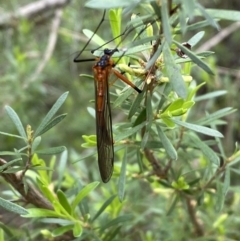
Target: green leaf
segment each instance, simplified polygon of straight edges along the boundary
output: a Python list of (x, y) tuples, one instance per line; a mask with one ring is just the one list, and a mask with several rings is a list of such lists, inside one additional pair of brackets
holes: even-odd
[(73, 201), (71, 207), (72, 205), (72, 210), (75, 210), (76, 207), (82, 200), (84, 198), (99, 185), (99, 182), (93, 182), (89, 184), (84, 187), (77, 195)]
[[(95, 35), (93, 31), (87, 29), (83, 29), (82, 31), (86, 37), (90, 39), (92, 37), (91, 43), (92, 42), (93, 42), (99, 46), (100, 46), (104, 45), (106, 48), (109, 47), (108, 44), (105, 43), (107, 42), (98, 35), (96, 33)], [(94, 51), (94, 56), (98, 56), (96, 51), (96, 54)], [(94, 34), (94, 36), (92, 35)]]
[[(0, 240), (4, 241), (19, 241), (19, 239), (20, 238), (16, 237), (16, 231), (4, 224), (0, 222), (0, 227), (4, 232), (5, 233), (1, 235), (3, 236), (2, 238), (0, 234)], [(6, 240), (4, 238), (5, 235), (9, 238)]]
[(54, 171), (54, 169), (49, 167), (41, 166), (34, 166), (28, 169), (30, 169), (30, 170), (45, 171)]
[(176, 119), (170, 119), (176, 124), (182, 126), (195, 131), (206, 135), (217, 137), (223, 137), (223, 136), (219, 131), (202, 126), (181, 121)]
[(39, 187), (43, 193), (46, 199), (47, 198), (53, 205), (53, 203), (56, 199), (55, 195), (53, 194), (52, 190), (50, 190), (48, 186), (46, 185), (48, 184), (43, 184), (39, 178), (37, 178), (37, 183)]
[(223, 194), (225, 197), (229, 189), (230, 183), (230, 167), (228, 166), (226, 166), (225, 174), (224, 178), (223, 189)]
[(133, 219), (133, 216), (131, 215), (123, 215), (121, 216), (120, 216), (114, 219), (109, 222), (106, 222), (108, 223), (102, 225), (101, 228), (101, 230), (104, 230), (112, 226), (121, 224), (121, 226), (123, 222), (125, 222), (129, 221)]
[(187, 93), (184, 81), (179, 68), (175, 63), (170, 50), (169, 46), (167, 42), (165, 42), (163, 46), (164, 61), (166, 69), (166, 71), (171, 83), (174, 90), (178, 95), (184, 99), (186, 98), (187, 94)]
[(122, 9), (110, 9), (109, 12), (109, 20), (111, 27), (113, 38), (115, 38), (115, 43), (118, 47), (121, 42), (122, 41), (120, 36), (119, 36), (121, 33), (121, 17)]
[(38, 136), (42, 135), (43, 134), (52, 128), (64, 119), (67, 115), (68, 114), (62, 114), (58, 116), (53, 119), (47, 124), (46, 125), (39, 133), (38, 131)]
[[(156, 40), (161, 36), (157, 35), (154, 35), (154, 36), (142, 38), (139, 40), (134, 40), (134, 41), (129, 43), (126, 45), (127, 51), (126, 50), (127, 55), (129, 55), (133, 53), (133, 50), (131, 50), (129, 49), (135, 47), (134, 50), (135, 53), (137, 50), (138, 49), (143, 48), (145, 49), (147, 46), (147, 50), (150, 46), (149, 43), (152, 41)], [(145, 48), (143, 47), (145, 46), (140, 46), (142, 45), (146, 45)], [(134, 57), (133, 55), (132, 57)]]
[(200, 11), (203, 17), (204, 16), (205, 18), (210, 24), (211, 25), (217, 29), (218, 30), (220, 30), (220, 27), (216, 21), (214, 20), (213, 16), (210, 15), (203, 6), (198, 3), (196, 3), (196, 5)]
[(5, 109), (8, 115), (11, 119), (15, 125), (20, 135), (21, 136), (23, 137), (21, 138), (27, 139), (27, 137), (25, 129), (24, 129), (20, 119), (15, 111), (9, 106), (5, 106)]
[(172, 201), (170, 206), (168, 210), (167, 209), (167, 214), (165, 215), (170, 216), (168, 215), (172, 214), (173, 210), (174, 211), (177, 204), (179, 200), (179, 196), (177, 195), (176, 195), (173, 197), (173, 201)]
[(168, 12), (169, 14), (168, 4), (166, 0), (161, 0), (161, 17), (163, 28), (164, 37), (165, 37), (168, 44), (170, 45), (172, 41), (171, 30), (171, 26), (169, 21), (169, 17)]
[(40, 136), (36, 137), (33, 141), (32, 146), (32, 152), (33, 154), (41, 142), (41, 137)]
[(60, 190), (58, 190), (57, 193), (58, 199), (63, 208), (70, 214), (72, 213), (72, 210), (70, 205), (64, 193)]
[(14, 152), (6, 151), (2, 151), (1, 153), (0, 151), (0, 156), (10, 155), (11, 157), (11, 155), (14, 156), (28, 156), (24, 153)]
[(24, 139), (25, 139), (25, 138), (21, 136), (8, 133), (2, 132), (0, 132), (1, 135), (4, 135), (17, 138)]
[[(114, 102), (113, 104), (113, 108), (117, 108), (116, 107), (121, 105), (126, 99), (134, 93), (136, 93), (136, 91), (132, 88), (129, 86), (128, 86), (122, 91), (121, 92), (121, 93), (118, 97)], [(139, 81), (134, 84), (137, 86), (138, 86), (140, 82), (141, 81)]]
[(68, 225), (64, 226), (54, 229), (52, 233), (53, 237), (56, 237), (61, 235), (65, 233), (70, 230), (72, 230), (74, 226), (72, 225)]
[(86, 136), (88, 135), (82, 135), (83, 140), (84, 138), (85, 144), (84, 142), (81, 146), (85, 148), (96, 147), (97, 143), (96, 139), (96, 135), (92, 135)]
[(202, 151), (204, 156), (212, 163), (218, 166), (219, 166), (220, 160), (219, 162), (219, 158), (215, 152), (206, 144), (202, 141), (195, 135), (191, 134), (192, 135), (189, 135), (191, 142), (188, 144), (192, 146), (192, 145), (196, 147)]
[(159, 137), (162, 143), (164, 148), (165, 148), (166, 152), (171, 159), (173, 160), (177, 160), (178, 156), (176, 151), (172, 144), (165, 134), (162, 130), (160, 126), (156, 124), (157, 129)]
[(58, 189), (61, 187), (64, 175), (65, 175), (65, 171), (67, 168), (68, 152), (66, 149), (64, 152), (63, 151), (60, 157), (57, 169), (58, 169), (58, 186), (57, 184)]
[(179, 20), (181, 31), (182, 34), (184, 35), (186, 33), (187, 29), (187, 20), (186, 22), (187, 16), (184, 8), (182, 8), (182, 11), (179, 11)]
[(150, 92), (151, 91), (147, 91), (146, 96), (146, 108), (147, 120), (147, 124), (146, 126), (144, 135), (142, 139), (141, 145), (141, 149), (144, 149), (146, 144), (147, 144), (149, 137), (149, 133), (151, 130), (151, 128), (153, 119), (152, 102), (151, 104), (152, 96)]
[(129, 119), (133, 118), (132, 117), (137, 111), (138, 110), (142, 100), (144, 96), (144, 91), (141, 92), (141, 93), (137, 95), (137, 96), (133, 102), (131, 107), (129, 111), (128, 118)]
[(78, 221), (76, 222), (75, 223), (73, 229), (73, 233), (74, 237), (80, 237), (82, 234), (82, 227), (80, 222)]
[[(122, 227), (123, 226), (119, 226), (117, 227), (110, 230), (112, 231), (108, 232), (107, 237), (105, 240), (105, 241), (109, 241), (116, 240), (115, 238), (118, 234), (119, 236), (120, 231)], [(149, 238), (148, 241), (150, 241)]]
[[(205, 27), (210, 25), (210, 23), (206, 20), (202, 20), (204, 21), (200, 21), (196, 23), (194, 23), (192, 24), (187, 27), (187, 32), (194, 31), (199, 31), (199, 29), (203, 29)], [(176, 32), (178, 32), (177, 30)], [(217, 23), (217, 20), (216, 21)]]
[(173, 181), (172, 183), (172, 187), (179, 190), (186, 190), (190, 188), (190, 187), (186, 181), (185, 180), (183, 176), (182, 176), (180, 177), (179, 177), (177, 181)]
[(124, 132), (118, 134), (115, 140), (117, 142), (130, 136), (134, 134), (144, 127), (145, 126), (147, 122), (146, 121), (144, 122), (139, 125), (124, 131)]
[(215, 91), (199, 96), (195, 97), (194, 100), (197, 101), (201, 101), (203, 100), (215, 98), (223, 95), (227, 94), (227, 91), (225, 90), (218, 90), (220, 91)]
[(74, 224), (74, 221), (69, 220), (65, 219), (57, 218), (43, 218), (41, 219), (41, 223), (43, 223), (56, 224), (64, 226), (71, 224), (71, 225)]
[(209, 114), (205, 117), (197, 121), (197, 124), (205, 125), (213, 123), (213, 121), (217, 120), (225, 116), (229, 116), (230, 114), (235, 112), (236, 110), (231, 107), (227, 107), (210, 114)]
[(51, 179), (50, 181), (49, 174), (50, 173), (52, 172), (47, 172), (47, 169), (53, 169), (51, 168), (47, 168), (46, 165), (45, 161), (43, 159), (37, 158), (39, 157), (35, 154), (34, 154), (31, 161), (33, 166), (34, 167), (30, 169), (32, 169), (37, 170), (39, 174), (39, 178), (42, 184), (43, 183), (47, 185), (50, 185)]
[(132, 94), (134, 90), (130, 87), (128, 89), (115, 100), (113, 104), (113, 108), (115, 108), (119, 106), (131, 95), (132, 95)]
[(181, 8), (183, 8), (185, 10), (188, 15), (190, 19), (194, 17), (194, 12), (195, 8), (196, 4), (195, 6), (195, 1), (183, 0), (182, 1)]
[(34, 153), (38, 154), (47, 155), (52, 155), (61, 153), (66, 150), (66, 147), (64, 146), (58, 146), (60, 147), (56, 147), (40, 150), (39, 150)]
[(171, 112), (176, 110), (182, 108), (183, 104), (184, 104), (184, 100), (182, 98), (178, 98), (169, 105), (167, 107), (163, 112), (162, 114), (163, 116), (163, 113), (167, 112)]
[(109, 199), (108, 198), (105, 202), (94, 216), (91, 221), (93, 222), (94, 220), (98, 218), (101, 214), (101, 212), (102, 214), (104, 210), (111, 204), (114, 199), (115, 199), (116, 195), (111, 196)]
[(137, 126), (142, 123), (146, 120), (146, 108), (144, 108), (137, 117), (135, 121), (134, 122), (133, 127)]
[(161, 117), (162, 121), (165, 123), (168, 128), (174, 128), (175, 127), (175, 123), (172, 121), (173, 120), (168, 117)]
[(146, 96), (146, 106), (147, 122), (148, 122), (146, 126), (146, 128), (149, 132), (150, 131), (153, 119), (152, 101), (152, 96), (150, 92), (151, 91), (147, 91)]
[(163, 44), (160, 45), (160, 47), (159, 45), (157, 50), (148, 62), (145, 68), (146, 71), (155, 64), (160, 55), (161, 55), (163, 47)]
[(196, 45), (203, 37), (205, 33), (204, 31), (201, 31), (199, 32), (192, 37), (187, 41), (192, 47)]
[[(193, 89), (189, 89), (188, 95), (187, 98), (188, 101), (191, 101), (199, 89), (204, 85), (205, 85), (205, 82), (204, 82), (200, 84)], [(196, 101), (195, 97), (194, 100), (195, 101)]]
[(180, 49), (196, 64), (205, 71), (209, 74), (214, 75), (213, 71), (210, 68), (207, 64), (200, 59), (197, 55), (187, 48), (185, 47), (181, 44), (174, 40), (173, 41), (178, 47)]
[(146, 131), (145, 131), (143, 136), (142, 139), (140, 147), (142, 149), (144, 149), (148, 142), (149, 138), (149, 133), (150, 129), (146, 128)]
[(24, 208), (16, 204), (4, 199), (0, 197), (0, 206), (9, 211), (15, 213), (22, 215), (24, 215), (28, 214), (28, 210), (27, 210)]
[(11, 167), (3, 171), (3, 173), (15, 173), (19, 171), (22, 171), (23, 169), (23, 167), (15, 167), (11, 168)]
[(219, 212), (222, 210), (224, 204), (225, 196), (223, 193), (223, 186), (221, 182), (219, 180), (217, 183), (216, 200), (215, 209), (218, 213)]
[(240, 11), (230, 10), (213, 9), (206, 9), (206, 10), (210, 16), (211, 15), (214, 18), (229, 20), (234, 21), (240, 21)]
[(12, 165), (13, 164), (17, 162), (22, 160), (22, 158), (18, 158), (13, 160), (12, 160), (3, 165), (0, 166), (0, 172), (2, 172), (3, 171), (4, 173), (4, 169), (5, 169)]
[(49, 123), (52, 118), (62, 105), (66, 99), (68, 95), (68, 92), (65, 92), (65, 93), (61, 95), (50, 110), (45, 117), (37, 129), (34, 134), (34, 138), (38, 136), (40, 132), (41, 134), (42, 132), (46, 127)]
[(120, 175), (118, 183), (118, 196), (121, 203), (124, 199), (125, 187), (126, 177), (126, 173), (127, 157), (127, 149), (126, 149), (122, 163)]

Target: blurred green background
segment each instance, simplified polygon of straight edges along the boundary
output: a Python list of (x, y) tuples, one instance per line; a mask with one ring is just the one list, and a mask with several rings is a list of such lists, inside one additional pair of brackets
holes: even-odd
[[(8, 1), (0, 0), (0, 7), (0, 41), (1, 45), (0, 64), (0, 71), (1, 75), (0, 82), (1, 89), (0, 102), (0, 131), (8, 132), (16, 134), (15, 128), (4, 111), (4, 106), (9, 105), (18, 113), (24, 125), (30, 124), (34, 130), (60, 95), (66, 91), (70, 92), (66, 102), (62, 108), (60, 113), (68, 113), (67, 118), (61, 123), (44, 135), (42, 145), (46, 147), (65, 145), (69, 150), (84, 156), (89, 151), (81, 147), (83, 134), (95, 134), (95, 119), (87, 112), (87, 107), (94, 107), (94, 85), (93, 80), (87, 78), (79, 77), (79, 74), (92, 74), (92, 62), (79, 63), (73, 63), (73, 59), (82, 48), (88, 39), (82, 33), (83, 28), (94, 30), (102, 17), (103, 11), (84, 7), (85, 1), (69, 1), (57, 11), (55, 7), (47, 7), (44, 11), (25, 19), (9, 18), (8, 14), (14, 14), (31, 3), (37, 2), (22, 0)], [(209, 102), (207, 106), (202, 101), (191, 115), (197, 120), (205, 111), (212, 112), (222, 108), (231, 106), (235, 108), (239, 108), (239, 103), (240, 73), (239, 69), (240, 61), (239, 55), (240, 49), (240, 31), (235, 31), (209, 50), (214, 51), (216, 55), (208, 59), (208, 64), (212, 67), (216, 74), (215, 76), (208, 76), (201, 70), (194, 68), (193, 76), (198, 80), (206, 81), (207, 85), (201, 89), (201, 94), (213, 91), (226, 89), (228, 94)], [(239, 111), (226, 118), (227, 125), (221, 126), (225, 138), (224, 143), (227, 151), (231, 153), (234, 148), (234, 143), (240, 139), (239, 128)], [(240, 2), (234, 1), (219, 1), (199, 1), (205, 6), (211, 8), (234, 9), (240, 9)], [(4, 136), (0, 136), (1, 150), (11, 150), (15, 147), (18, 140)], [(106, 18), (98, 33), (106, 40), (112, 39), (110, 29)], [(218, 33), (216, 29), (207, 27), (203, 44), (207, 43)], [(91, 50), (95, 45), (89, 45), (81, 58), (92, 58)], [(220, 27), (225, 28), (233, 23), (229, 21), (220, 21)], [(188, 33), (182, 41), (188, 40), (194, 33)], [(127, 22), (131, 15), (126, 15), (123, 19)], [(115, 117), (113, 114), (113, 123)]]

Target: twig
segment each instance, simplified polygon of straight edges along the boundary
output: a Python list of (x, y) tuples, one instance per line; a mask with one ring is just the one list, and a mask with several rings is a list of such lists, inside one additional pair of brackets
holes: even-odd
[[(42, 196), (42, 194), (37, 190), (36, 190), (34, 186), (29, 183), (27, 183), (28, 186), (26, 190), (22, 181), (22, 175), (17, 173), (4, 173), (4, 172), (0, 174), (4, 179), (14, 187), (14, 189), (18, 191), (26, 201), (28, 203), (30, 203), (37, 207), (42, 208), (53, 210), (53, 208), (50, 202)], [(7, 163), (5, 160), (0, 158), (0, 166), (1, 166)]]
[(53, 52), (56, 45), (58, 33), (58, 30), (60, 25), (62, 13), (62, 9), (59, 9), (55, 11), (55, 17), (52, 22), (52, 26), (50, 30), (50, 33), (47, 47), (44, 54), (43, 59), (40, 63), (35, 72), (28, 82), (23, 86), (23, 88), (27, 88), (28, 84), (36, 80), (41, 72), (42, 72), (50, 58), (51, 58)]
[[(183, 137), (185, 129), (184, 127), (181, 127), (179, 139), (176, 145), (175, 150), (177, 151), (179, 148), (181, 144)], [(170, 169), (172, 165), (173, 159), (170, 159), (167, 164), (164, 170), (165, 176), (167, 176), (167, 174)]]
[(185, 198), (188, 210), (188, 213), (193, 225), (195, 230), (195, 235), (196, 233), (197, 237), (200, 237), (204, 235), (204, 232), (203, 227), (201, 221), (197, 218), (196, 213), (194, 202), (195, 201), (190, 198), (191, 197), (185, 196)]
[[(12, 173), (6, 173), (2, 172), (1, 175), (8, 183), (12, 185), (13, 188), (19, 192), (22, 196), (25, 202), (34, 205), (35, 207), (42, 208), (50, 210), (53, 210), (53, 207), (51, 203), (44, 197), (42, 195), (34, 186), (29, 183), (26, 183), (27, 187), (25, 190), (24, 185), (22, 181), (22, 174)], [(62, 240), (68, 241), (73, 240), (73, 235), (71, 231), (69, 231), (51, 240), (58, 241), (64, 241)], [(1, 166), (7, 163), (5, 160), (0, 158), (0, 166)]]
[(43, 0), (39, 1), (35, 1), (25, 6), (20, 8), (14, 13), (1, 14), (0, 17), (0, 28), (4, 28), (15, 27), (18, 25), (20, 19), (32, 19), (37, 16), (41, 14), (45, 14), (58, 8), (61, 8), (69, 3), (72, 0)]
[(220, 74), (232, 76), (236, 78), (236, 79), (240, 79), (240, 70), (232, 69), (224, 67), (222, 67), (218, 66), (217, 68), (217, 72)]
[(216, 171), (215, 173), (211, 178), (202, 188), (202, 190), (204, 190), (208, 188), (211, 184), (220, 174), (224, 172), (228, 163), (229, 162), (226, 162), (222, 165), (224, 166), (219, 167)]
[(154, 174), (159, 177), (159, 178), (164, 179), (166, 178), (165, 174), (160, 165), (158, 161), (153, 154), (153, 151), (150, 150), (146, 148), (144, 150), (145, 156), (149, 162), (152, 166)]

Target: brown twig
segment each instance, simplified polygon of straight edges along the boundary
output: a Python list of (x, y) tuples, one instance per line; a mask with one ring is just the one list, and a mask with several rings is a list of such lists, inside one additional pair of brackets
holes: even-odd
[(62, 13), (62, 9), (57, 9), (55, 12), (55, 18), (53, 19), (51, 28), (49, 32), (50, 33), (47, 47), (46, 48), (43, 58), (39, 65), (35, 71), (35, 72), (28, 82), (23, 86), (23, 88), (27, 88), (29, 84), (30, 83), (36, 80), (45, 67), (47, 63), (50, 59), (52, 55), (57, 42), (58, 30), (60, 26), (61, 19)]
[[(27, 184), (26, 182), (27, 188), (24, 187), (24, 184), (22, 180), (22, 174), (16, 173), (6, 173), (2, 172), (1, 175), (8, 183), (12, 185), (13, 188), (19, 192), (22, 196), (22, 200), (27, 203), (34, 205), (36, 207), (51, 210), (53, 210), (53, 206), (34, 186), (27, 182)], [(69, 241), (74, 239), (73, 235), (71, 231), (68, 232), (63, 234), (51, 240), (58, 241)], [(5, 160), (0, 158), (0, 166), (1, 166), (7, 163)]]
[[(27, 189), (25, 189), (24, 184), (22, 180), (22, 175), (18, 173), (4, 173), (5, 172), (1, 173), (1, 175), (5, 180), (13, 186), (15, 190), (16, 190), (20, 193), (27, 203), (30, 203), (37, 207), (42, 208), (53, 210), (53, 208), (50, 202), (44, 197), (42, 195), (34, 186), (29, 183), (26, 184), (28, 185)], [(5, 160), (0, 158), (0, 166), (1, 166), (7, 163)]]
[(239, 28), (240, 28), (240, 22), (236, 22), (223, 29), (217, 34), (213, 37), (207, 41), (195, 51), (198, 52), (206, 51), (217, 45), (219, 43), (225, 38), (228, 37), (228, 36)]
[(68, 4), (71, 0), (43, 0), (39, 1), (34, 1), (34, 2), (20, 8), (14, 13), (11, 13), (1, 14), (0, 19), (0, 29), (15, 27), (18, 25), (20, 19), (28, 19), (30, 20), (37, 16), (41, 15), (42, 14), (46, 14), (51, 11), (51, 12), (58, 8), (61, 8)]
[(153, 151), (150, 150), (146, 148), (144, 150), (145, 156), (149, 162), (152, 166), (154, 174), (160, 178), (162, 178), (160, 179), (166, 178), (165, 174), (160, 165), (158, 161), (153, 154)]
[(228, 163), (229, 162), (225, 162), (222, 166), (217, 169), (215, 173), (211, 178), (202, 188), (202, 190), (204, 190), (208, 188), (211, 184), (220, 174), (224, 172)]
[(187, 206), (189, 216), (192, 222), (193, 226), (194, 227), (196, 236), (199, 237), (203, 236), (204, 234), (203, 226), (201, 220), (199, 220), (196, 214), (195, 204), (195, 200), (192, 200), (189, 196), (185, 195), (185, 198)]

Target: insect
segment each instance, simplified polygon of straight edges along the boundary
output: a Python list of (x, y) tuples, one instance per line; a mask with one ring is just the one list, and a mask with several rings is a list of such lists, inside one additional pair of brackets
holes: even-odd
[[(139, 89), (130, 81), (122, 74), (113, 68), (115, 64), (111, 57), (115, 52), (119, 52), (117, 48), (113, 49), (104, 49), (104, 53), (102, 57), (99, 57), (95, 59), (78, 59), (81, 54), (91, 40), (93, 35), (78, 55), (74, 58), (74, 62), (82, 62), (95, 60), (96, 62), (93, 68), (95, 84), (95, 100), (96, 122), (97, 149), (98, 155), (98, 163), (101, 177), (103, 182), (107, 183), (110, 179), (112, 175), (114, 162), (114, 145), (112, 129), (112, 125), (111, 110), (109, 92), (109, 85), (108, 80), (111, 73), (112, 73), (117, 77), (133, 88), (139, 93), (142, 91)], [(103, 16), (103, 17), (100, 23), (97, 27), (94, 33), (95, 34), (101, 24), (103, 20), (105, 15), (105, 10)]]

